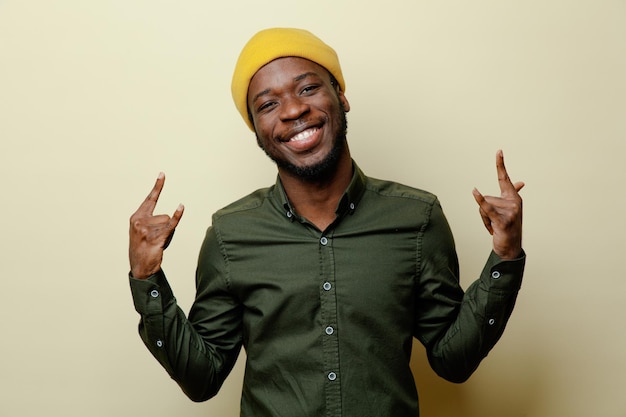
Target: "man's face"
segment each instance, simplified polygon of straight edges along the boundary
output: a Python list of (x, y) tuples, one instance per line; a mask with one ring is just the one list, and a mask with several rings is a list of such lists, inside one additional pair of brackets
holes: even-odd
[(346, 128), (345, 114), (349, 109), (349, 104), (342, 92), (332, 84), (330, 75), (325, 68), (309, 60), (295, 57), (287, 57), (272, 61), (260, 69), (251, 80), (248, 91), (248, 106), (255, 128), (258, 144), (277, 165), (281, 171), (309, 181), (321, 180), (333, 174), (340, 157), (345, 155), (347, 150), (345, 142)]

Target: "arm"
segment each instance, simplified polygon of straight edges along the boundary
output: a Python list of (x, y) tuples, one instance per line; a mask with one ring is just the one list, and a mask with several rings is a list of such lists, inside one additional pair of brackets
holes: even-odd
[[(501, 197), (484, 197), (475, 190), (474, 195), (479, 204), (483, 221), (494, 238), (494, 247), (479, 278), (463, 293), (459, 285), (457, 259), (451, 232), (439, 205), (434, 205), (429, 225), (423, 236), (423, 256), (422, 277), (418, 301), (419, 305), (426, 305), (426, 312), (419, 317), (416, 335), (426, 346), (431, 367), (442, 377), (454, 382), (463, 382), (471, 375), (500, 338), (513, 309), (521, 283), (525, 260), (525, 255), (521, 247), (521, 199), (517, 193), (524, 183), (511, 184), (504, 168), (502, 153), (498, 152), (496, 163), (501, 189), (505, 188)], [(514, 201), (501, 201), (509, 198)]]
[(223, 261), (219, 255), (211, 254), (211, 249), (218, 246), (209, 243), (211, 234), (207, 235), (200, 260), (206, 260), (204, 268), (199, 267), (198, 277), (203, 276), (202, 280), (198, 279), (196, 299), (188, 319), (178, 306), (175, 298), (164, 274), (160, 267), (163, 251), (169, 242), (182, 213), (182, 205), (172, 218), (165, 216), (151, 216), (165, 179), (161, 173), (149, 196), (131, 218), (130, 245), (129, 251), (131, 263), (130, 285), (136, 311), (141, 315), (139, 333), (146, 346), (187, 395), (194, 401), (203, 401), (216, 394), (235, 363), (241, 347), (239, 308), (227, 291), (220, 276), (223, 271)]

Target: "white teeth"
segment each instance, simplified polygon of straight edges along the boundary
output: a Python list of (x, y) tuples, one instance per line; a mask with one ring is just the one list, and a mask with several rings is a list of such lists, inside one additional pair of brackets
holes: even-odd
[(308, 138), (312, 135), (317, 131), (317, 128), (311, 128), (313, 129), (308, 129), (302, 132), (290, 139), (290, 141), (298, 141), (303, 140)]

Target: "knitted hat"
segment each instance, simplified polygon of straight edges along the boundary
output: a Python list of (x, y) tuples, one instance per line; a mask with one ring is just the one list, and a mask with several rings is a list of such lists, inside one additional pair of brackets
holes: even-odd
[(345, 92), (345, 84), (337, 54), (333, 49), (307, 30), (288, 28), (273, 28), (260, 31), (250, 39), (241, 52), (234, 70), (231, 86), (232, 97), (239, 112), (250, 129), (254, 131), (254, 127), (248, 118), (247, 97), (250, 81), (259, 69), (273, 60), (283, 57), (301, 57), (314, 62), (324, 67), (333, 75), (339, 84), (341, 90)]

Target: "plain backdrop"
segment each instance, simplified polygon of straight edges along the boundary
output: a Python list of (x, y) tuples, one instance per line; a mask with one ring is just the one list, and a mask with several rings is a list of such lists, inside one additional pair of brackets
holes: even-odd
[(212, 213), (237, 198), (275, 181), (275, 167), (257, 147), (253, 136), (238, 115), (230, 97), (230, 77), (241, 46), (258, 30), (273, 26), (306, 27), (335, 48), (341, 58), (350, 103), (349, 140), (353, 156), (367, 175), (403, 182), (438, 194), (456, 237), (464, 288), (478, 276), (492, 246), (470, 191), (475, 187), (487, 194), (498, 194), (494, 155), (501, 147), (512, 179), (524, 181), (524, 246), (528, 255), (525, 279), (515, 310), (502, 339), (468, 382), (457, 386), (437, 378), (428, 367), (421, 346), (415, 346), (413, 362), (424, 417), (626, 417), (626, 308), (623, 270), (625, 218), (626, 60), (626, 0), (435, 1), (419, 0), (216, 1), (130, 0), (86, 1), (0, 0), (0, 417), (57, 415), (101, 417), (238, 416), (242, 369), (240, 361), (217, 398), (198, 405), (187, 399), (140, 342), (127, 277), (128, 218), (147, 194), (160, 170), (168, 175), (157, 212), (172, 213), (180, 202), (187, 208), (163, 264), (181, 307), (187, 311), (193, 300), (196, 257)]

